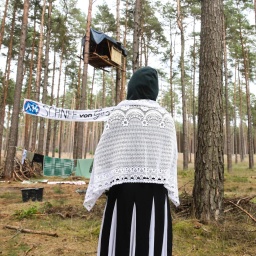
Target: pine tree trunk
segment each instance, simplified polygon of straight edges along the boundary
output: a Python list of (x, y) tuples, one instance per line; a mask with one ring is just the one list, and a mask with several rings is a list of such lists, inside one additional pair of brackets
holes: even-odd
[(2, 43), (4, 35), (5, 25), (5, 21), (7, 16), (7, 12), (9, 0), (6, 0), (5, 3), (4, 13), (2, 18), (1, 21), (0, 37), (0, 51), (1, 49)]
[[(197, 149), (196, 136), (196, 101), (195, 103), (196, 95), (195, 97), (196, 91), (195, 93), (196, 85), (196, 66), (197, 68), (196, 59), (196, 42), (195, 33), (194, 34), (193, 51), (193, 86), (193, 98), (192, 102), (193, 120), (193, 137), (194, 145), (193, 150), (194, 156), (195, 158), (195, 153)], [(193, 30), (195, 32), (195, 23), (196, 19), (194, 17), (194, 21)], [(195, 166), (195, 161), (194, 164)]]
[(249, 79), (249, 74), (248, 51), (245, 47), (241, 30), (241, 25), (240, 28), (240, 38), (241, 42), (242, 50), (243, 57), (245, 78), (246, 92), (246, 99), (247, 109), (248, 129), (248, 144), (249, 164), (249, 169), (253, 169), (254, 167), (254, 160), (253, 156), (254, 154), (253, 143), (252, 124), (252, 120), (251, 107), (250, 98)]
[(116, 91), (115, 96), (115, 104), (117, 105), (120, 101), (121, 85), (121, 72), (120, 68), (116, 68), (116, 84), (115, 82), (116, 86), (115, 91)]
[(171, 19), (170, 21), (170, 48), (169, 61), (170, 65), (169, 72), (170, 79), (169, 77), (170, 93), (170, 107), (171, 115), (174, 116), (174, 98), (173, 91), (174, 93), (173, 82), (173, 51), (173, 44), (172, 33), (172, 29), (171, 31), (172, 26)]
[(240, 161), (243, 162), (244, 160), (245, 154), (244, 139), (243, 122), (243, 116), (242, 99), (242, 91), (240, 77), (240, 69), (238, 65), (238, 79), (239, 101), (239, 111), (240, 123), (239, 127), (240, 127), (239, 145), (240, 157)]
[(236, 108), (236, 104), (237, 98), (236, 100), (237, 88), (236, 90), (237, 79), (236, 75), (237, 69), (237, 63), (235, 63), (235, 67), (234, 72), (235, 76), (234, 83), (234, 96), (233, 100), (234, 104), (234, 144), (235, 162), (237, 165), (238, 161), (238, 141), (237, 136), (238, 138), (237, 129), (237, 125)]
[[(35, 97), (35, 101), (38, 101), (39, 103), (40, 97), (40, 87), (41, 79), (42, 61), (43, 42), (43, 36), (44, 18), (46, 6), (46, 0), (44, 0), (43, 5), (42, 13), (41, 17), (40, 30), (40, 34), (38, 50), (38, 60), (37, 65), (36, 80)], [(37, 130), (38, 126), (38, 117), (33, 117), (33, 118), (32, 138), (31, 147), (34, 152), (36, 149)]]
[[(27, 99), (30, 99), (31, 95), (32, 82), (34, 66), (34, 58), (35, 46), (36, 28), (36, 18), (34, 20), (33, 34), (32, 47), (30, 62), (29, 75), (29, 76), (27, 88)], [(24, 148), (26, 149), (30, 149), (30, 143), (31, 127), (31, 116), (27, 114), (25, 116), (25, 123)], [(36, 17), (36, 9), (34, 9), (34, 16)]]
[[(143, 46), (144, 40), (143, 33), (143, 29), (141, 28), (140, 31), (140, 35), (139, 39), (140, 37), (139, 42), (140, 42), (139, 45), (139, 49), (140, 47), (139, 51), (140, 55), (139, 53), (140, 57), (139, 60), (138, 67), (137, 69), (142, 66), (142, 60), (144, 55), (143, 54)], [(142, 27), (143, 26), (141, 23), (141, 27)]]
[[(51, 138), (52, 130), (52, 120), (50, 119), (48, 119), (47, 133), (46, 140), (46, 146), (45, 153), (47, 157), (49, 155), (50, 147)], [(54, 101), (54, 92), (55, 76), (56, 59), (56, 51), (54, 51), (53, 65), (53, 69), (51, 90), (50, 106), (52, 106)], [(53, 152), (53, 149), (52, 150)]]
[(133, 42), (133, 55), (132, 64), (133, 72), (135, 72), (139, 67), (139, 44), (140, 46), (139, 42), (141, 27), (140, 16), (141, 18), (141, 0), (137, 0), (135, 1), (134, 14), (134, 23)]
[(9, 104), (8, 109), (7, 116), (7, 120), (6, 124), (7, 122), (6, 131), (6, 144), (4, 152), (4, 156), (6, 157), (7, 155), (7, 151), (9, 147), (8, 146), (9, 142), (8, 138), (9, 138), (10, 125), (11, 115), (11, 110), (12, 108)]
[[(80, 110), (85, 109), (87, 98), (87, 85), (88, 65), (89, 52), (90, 34), (91, 21), (92, 13), (92, 5), (93, 1), (89, 0), (88, 13), (87, 18), (87, 22), (86, 33), (84, 51), (84, 60), (83, 71), (82, 82), (81, 93), (80, 106)], [(85, 123), (81, 122), (78, 125), (78, 134), (77, 139), (78, 137), (77, 150), (77, 158), (81, 159), (83, 155), (84, 141), (84, 124)]]
[[(84, 153), (85, 157), (83, 158), (86, 158), (86, 153), (89, 152), (90, 152), (90, 134), (91, 128), (93, 124), (90, 122), (88, 122), (86, 127), (87, 129), (86, 139), (85, 154)], [(89, 109), (92, 109), (93, 105), (92, 107), (92, 101), (94, 85), (95, 77), (95, 69), (94, 67), (92, 81), (92, 85), (90, 94)]]
[(102, 71), (102, 101), (101, 105), (103, 109), (106, 105), (106, 84), (105, 73), (106, 72)]
[(16, 152), (17, 141), (18, 135), (19, 115), (20, 109), (20, 103), (22, 87), (23, 77), (23, 60), (24, 60), (27, 31), (28, 18), (29, 6), (29, 0), (24, 0), (23, 16), (21, 28), (20, 45), (18, 60), (17, 66), (16, 81), (14, 96), (15, 102), (14, 100), (13, 108), (9, 138), (8, 143), (7, 155), (4, 170), (5, 179), (12, 179), (14, 168), (14, 160)]
[[(75, 102), (75, 109), (77, 110), (79, 109), (81, 93), (81, 65), (82, 59), (80, 58), (78, 73), (77, 90), (76, 89)], [(77, 122), (75, 122), (74, 133), (74, 138), (73, 155), (73, 159), (77, 159), (78, 141), (78, 127), (79, 123)], [(80, 53), (80, 57), (82, 54), (82, 48), (81, 46)]]
[[(63, 121), (60, 121), (59, 134), (59, 158), (61, 158), (61, 156), (63, 148), (63, 141), (64, 137), (63, 134), (63, 125), (64, 127)], [(61, 109), (62, 108), (63, 110), (64, 106), (65, 99), (66, 87), (66, 82), (67, 74), (65, 71), (64, 85), (64, 89), (62, 99)]]
[(223, 0), (206, 0), (202, 2), (201, 15), (201, 33), (200, 56), (199, 89), (198, 124), (198, 144), (195, 163), (195, 178), (193, 192), (194, 205), (195, 213), (195, 217), (204, 222), (215, 221), (219, 221), (223, 214), (224, 178), (223, 132), (223, 113), (222, 90), (222, 62), (223, 56), (222, 34)]
[(177, 12), (178, 18), (177, 16), (178, 25), (181, 35), (181, 51), (180, 64), (181, 78), (182, 98), (182, 106), (183, 126), (183, 170), (187, 170), (188, 168), (188, 134), (187, 113), (187, 100), (184, 81), (185, 77), (184, 57), (185, 47), (184, 29), (183, 24), (183, 15), (181, 11), (181, 9), (180, 0), (177, 0)]
[[(126, 92), (125, 87), (126, 89), (126, 57), (122, 57), (122, 64), (121, 81), (120, 97), (120, 101), (124, 100), (125, 98)], [(127, 44), (126, 45), (127, 28), (128, 5), (128, 1), (126, 0), (125, 19), (124, 32), (123, 39), (123, 43), (125, 49)]]
[[(120, 102), (121, 98), (121, 71), (119, 67), (117, 68), (116, 69), (116, 91), (115, 100), (115, 104), (118, 104)], [(116, 32), (116, 39), (119, 43), (120, 41), (120, 0), (117, 0), (116, 3), (116, 25), (117, 23)]]
[(111, 74), (110, 77), (111, 83), (110, 81), (111, 85), (111, 104), (113, 107), (116, 103), (117, 99), (117, 82), (118, 81), (114, 80), (114, 69), (112, 66), (111, 70)]
[(230, 109), (228, 87), (229, 82), (228, 79), (228, 75), (227, 58), (227, 54), (226, 35), (226, 28), (224, 18), (223, 16), (223, 40), (224, 60), (224, 69), (225, 89), (225, 102), (226, 122), (226, 144), (227, 164), (227, 168), (228, 172), (231, 172), (232, 170), (232, 162), (231, 143), (231, 137), (230, 118), (230, 113), (229, 115)]
[(6, 102), (8, 90), (9, 80), (11, 69), (12, 52), (13, 46), (13, 41), (15, 22), (17, 8), (17, 4), (15, 2), (13, 10), (12, 23), (10, 34), (9, 44), (8, 49), (7, 57), (6, 68), (3, 81), (3, 90), (0, 107), (0, 153), (0, 165), (1, 163), (1, 155), (3, 136), (4, 125), (5, 115)]
[[(48, 78), (49, 68), (49, 54), (50, 46), (51, 26), (51, 17), (52, 5), (52, 1), (50, 0), (49, 3), (48, 12), (47, 31), (46, 41), (45, 56), (44, 76), (43, 90), (42, 97), (42, 103), (45, 104), (46, 104), (47, 94)], [(40, 118), (39, 136), (38, 149), (38, 153), (42, 154), (44, 153), (45, 131), (45, 118)]]
[(238, 63), (238, 82), (239, 100), (239, 117), (240, 121), (239, 126), (239, 147), (240, 161), (243, 162), (244, 160), (245, 155), (244, 148), (244, 142), (243, 133), (244, 135), (243, 128), (243, 116), (242, 99), (242, 92), (240, 76), (240, 72), (239, 61)]
[(254, 0), (254, 12), (255, 26), (255, 30), (256, 28), (256, 0)]
[[(252, 169), (254, 168), (254, 157), (253, 159), (254, 154), (253, 141), (252, 121), (251, 107), (250, 96), (250, 92), (249, 81), (250, 77), (249, 73), (250, 73), (248, 53), (250, 49), (247, 49), (245, 41), (242, 32), (242, 23), (240, 15), (239, 18), (238, 23), (239, 29), (239, 34), (243, 59), (244, 75), (245, 79), (246, 93), (247, 115), (248, 125), (248, 132), (247, 136), (248, 140), (248, 144), (249, 164), (249, 168)], [(237, 1), (237, 8), (239, 8), (238, 3)]]
[[(64, 52), (64, 45), (62, 44), (60, 60), (59, 73), (58, 81), (57, 96), (56, 103), (56, 107), (59, 107), (60, 88), (61, 79), (62, 71), (63, 58)], [(55, 157), (55, 153), (57, 141), (58, 136), (57, 135), (57, 130), (59, 122), (59, 121), (54, 120), (53, 134), (52, 149), (52, 157)]]

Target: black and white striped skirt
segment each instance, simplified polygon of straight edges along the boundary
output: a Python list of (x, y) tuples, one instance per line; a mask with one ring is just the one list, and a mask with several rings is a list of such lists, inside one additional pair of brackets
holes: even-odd
[(109, 190), (107, 202), (104, 213), (99, 240), (97, 256), (172, 256), (172, 223), (169, 202), (167, 195), (167, 191), (162, 184), (136, 183), (123, 183), (125, 184), (115, 185)]

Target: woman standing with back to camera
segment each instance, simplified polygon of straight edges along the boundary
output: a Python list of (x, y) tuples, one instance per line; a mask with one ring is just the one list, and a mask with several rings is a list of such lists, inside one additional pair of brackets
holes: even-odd
[(156, 70), (150, 67), (144, 67), (135, 72), (128, 83), (127, 100), (123, 101), (117, 105), (109, 117), (96, 150), (91, 178), (85, 197), (84, 206), (89, 210), (93, 207), (96, 201), (104, 192), (108, 191), (108, 196), (102, 223), (97, 252), (97, 256), (172, 256), (172, 223), (170, 210), (169, 199), (177, 206), (179, 205), (177, 178), (177, 149), (176, 134), (174, 122), (170, 114), (156, 102), (158, 91), (158, 75)]

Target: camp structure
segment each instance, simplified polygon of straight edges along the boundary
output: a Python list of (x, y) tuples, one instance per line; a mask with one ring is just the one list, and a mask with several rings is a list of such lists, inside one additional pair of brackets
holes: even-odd
[[(122, 63), (122, 58), (124, 58), (128, 55), (126, 50), (121, 43), (116, 41), (116, 40), (101, 32), (99, 32), (91, 28), (90, 31), (90, 35), (89, 58), (89, 64), (94, 67), (96, 68), (100, 68), (102, 69), (106, 67), (116, 67), (121, 69)], [(85, 40), (85, 36), (82, 41), (82, 45), (84, 46)]]

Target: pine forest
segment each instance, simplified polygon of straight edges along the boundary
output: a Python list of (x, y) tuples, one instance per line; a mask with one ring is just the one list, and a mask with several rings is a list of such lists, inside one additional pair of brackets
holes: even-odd
[[(5, 156), (8, 150), (8, 141), (11, 125), (12, 115), (18, 115), (18, 125), (14, 133), (17, 138), (15, 147), (28, 149), (52, 156), (68, 153), (69, 157), (77, 158), (77, 138), (82, 138), (83, 151), (78, 153), (86, 158), (86, 153), (93, 154), (103, 128), (103, 122), (85, 123), (82, 136), (79, 137), (77, 123), (48, 120), (27, 116), (22, 113), (23, 98), (39, 101), (46, 104), (68, 109), (81, 109), (79, 100), (81, 93), (85, 95), (84, 109), (96, 109), (114, 105), (125, 98), (125, 86), (132, 73), (134, 62), (133, 41), (135, 5), (134, 1), (118, 1), (109, 3), (102, 1), (96, 1), (92, 5), (91, 27), (121, 42), (127, 50), (122, 76), (116, 81), (118, 70), (114, 67), (107, 69), (96, 69), (89, 66), (85, 88), (82, 92), (83, 65), (81, 57), (82, 49), (81, 41), (86, 31), (88, 7), (76, 1), (35, 1), (1, 0), (1, 32), (0, 36), (1, 62), (0, 79), (1, 107), (0, 144)], [(196, 148), (198, 98), (200, 30), (200, 1), (151, 1), (143, 0), (139, 7), (138, 50), (137, 66), (150, 65), (158, 70), (160, 77), (160, 94), (157, 101), (171, 112), (176, 121), (179, 152), (184, 152), (185, 157), (183, 165), (185, 170)], [(223, 52), (223, 101), (225, 106), (222, 113), (224, 120), (223, 125), (225, 137), (225, 155), (235, 155), (235, 161), (242, 161), (249, 154), (250, 144), (255, 152), (256, 136), (253, 131), (250, 138), (247, 133), (256, 126), (254, 73), (255, 75), (255, 6), (253, 1), (237, 1), (224, 1), (223, 33), (225, 38)], [(18, 112), (14, 112), (14, 105), (19, 100)], [(20, 50), (22, 37), (24, 37), (24, 48)], [(228, 157), (228, 167), (232, 169), (232, 164)], [(24, 55), (19, 63), (21, 53), (23, 49)], [(14, 97), (19, 90), (18, 99)], [(29, 16), (24, 24), (25, 15)]]

